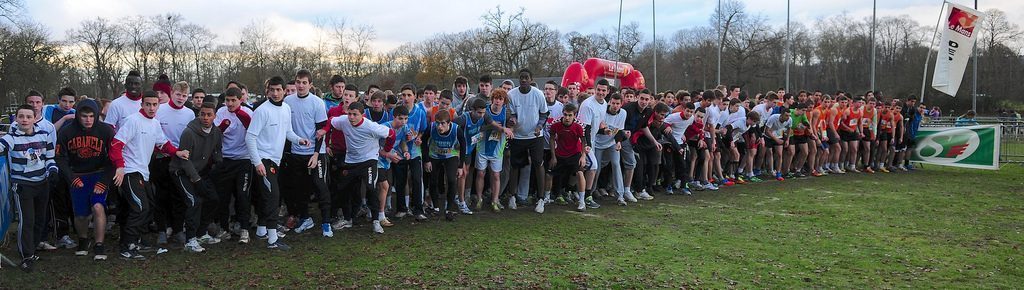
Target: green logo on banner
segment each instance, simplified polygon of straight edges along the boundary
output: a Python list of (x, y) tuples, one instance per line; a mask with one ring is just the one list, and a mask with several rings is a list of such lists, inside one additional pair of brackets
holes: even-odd
[(912, 160), (944, 165), (977, 168), (987, 168), (998, 167), (997, 153), (998, 147), (996, 126), (978, 126), (976, 127), (948, 128), (922, 128), (916, 139), (918, 145), (913, 149)]

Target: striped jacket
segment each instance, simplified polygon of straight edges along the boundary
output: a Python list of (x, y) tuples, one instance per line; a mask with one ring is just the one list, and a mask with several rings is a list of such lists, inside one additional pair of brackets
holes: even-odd
[(35, 131), (31, 134), (27, 134), (20, 130), (16, 130), (10, 134), (0, 137), (0, 154), (9, 155), (10, 176), (13, 182), (27, 182), (36, 183), (44, 181), (49, 177), (48, 171), (56, 172), (57, 166), (54, 159), (55, 155), (54, 144), (48, 137), (52, 134), (39, 126), (35, 126)]

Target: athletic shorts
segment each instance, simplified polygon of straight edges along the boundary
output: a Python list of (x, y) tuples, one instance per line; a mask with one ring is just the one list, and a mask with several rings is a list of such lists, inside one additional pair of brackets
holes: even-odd
[(878, 136), (877, 140), (880, 141), (891, 141), (892, 137), (889, 133), (884, 131), (880, 131), (879, 133), (878, 131)]
[(791, 136), (790, 139), (790, 145), (797, 145), (804, 144), (808, 143), (809, 139), (810, 138), (806, 135), (803, 135), (799, 136)]
[(861, 138), (861, 141), (867, 142), (871, 142), (873, 141), (874, 133), (869, 130), (864, 130), (865, 133), (863, 138)]
[(832, 145), (837, 144), (842, 141), (840, 137), (835, 131), (830, 130), (826, 133), (829, 139), (827, 143)]
[(769, 148), (773, 148), (775, 146), (781, 146), (784, 144), (776, 143), (773, 138), (767, 137), (764, 138), (765, 142), (765, 146)]
[(489, 168), (491, 172), (501, 172), (503, 167), (503, 158), (499, 157), (493, 158), (486, 157), (477, 152), (475, 160), (476, 168), (478, 170), (484, 170)]
[(592, 148), (586, 157), (586, 163), (584, 168), (585, 170), (594, 171), (598, 169), (598, 164), (595, 153), (596, 150)]
[(94, 194), (94, 188), (97, 183), (103, 176), (103, 172), (95, 172), (97, 173), (85, 174), (75, 174), (74, 179), (80, 179), (82, 183), (82, 187), (76, 189), (73, 184), (70, 191), (73, 209), (75, 216), (82, 217), (89, 216), (92, 212), (92, 205), (97, 204), (106, 207), (106, 197), (108, 190), (104, 190), (104, 192), (100, 194)]
[(391, 168), (389, 167), (388, 169), (380, 168), (377, 169), (377, 178), (376, 183), (380, 183), (389, 182), (390, 185), (391, 175)]
[(839, 133), (842, 141), (847, 142), (858, 141), (859, 139), (856, 132), (852, 131), (848, 132), (849, 131), (840, 131)]

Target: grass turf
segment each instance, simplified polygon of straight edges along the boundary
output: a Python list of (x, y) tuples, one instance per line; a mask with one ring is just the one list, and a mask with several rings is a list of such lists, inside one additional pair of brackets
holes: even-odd
[[(0, 269), (0, 288), (90, 288), (283, 287), (287, 288), (338, 287), (454, 288), (507, 287), (575, 288), (579, 287), (648, 288), (800, 288), (823, 287), (858, 288), (1010, 288), (1024, 285), (1024, 258), (1020, 249), (1024, 224), (1024, 167), (1008, 164), (1000, 171), (965, 170), (933, 166), (912, 173), (834, 176), (735, 186), (716, 192), (697, 192), (693, 197), (659, 195), (656, 200), (622, 207), (606, 201), (603, 208), (580, 213), (563, 206), (550, 206), (543, 216), (526, 209), (462, 216), (452, 223), (436, 220), (424, 223), (401, 220), (384, 235), (373, 235), (365, 224), (339, 233), (328, 241), (315, 232), (289, 236), (284, 240), (295, 248), (289, 252), (268, 252), (261, 241), (244, 247), (231, 243), (208, 246), (208, 253), (193, 255), (177, 250), (139, 262), (121, 261), (110, 249), (111, 260), (97, 263), (88, 258), (74, 257), (70, 249), (44, 254), (31, 275), (12, 268)], [(17, 256), (16, 251), (8, 246), (2, 253)]]

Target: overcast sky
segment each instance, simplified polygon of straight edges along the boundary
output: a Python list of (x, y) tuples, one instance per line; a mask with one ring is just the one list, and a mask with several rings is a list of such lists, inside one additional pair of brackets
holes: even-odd
[[(172, 12), (180, 14), (189, 22), (204, 25), (218, 35), (217, 43), (237, 43), (240, 28), (254, 21), (267, 22), (282, 40), (295, 42), (310, 38), (314, 20), (332, 17), (345, 19), (351, 23), (372, 25), (377, 33), (376, 50), (386, 50), (404, 43), (422, 40), (434, 34), (457, 32), (483, 25), (480, 16), (499, 5), (505, 10), (513, 11), (521, 7), (526, 8), (526, 16), (531, 20), (545, 23), (563, 33), (575, 31), (585, 34), (614, 28), (618, 22), (619, 1), (605, 0), (530, 0), (508, 1), (474, 0), (367, 1), (335, 0), (270, 1), (266, 0), (184, 0), (162, 1), (106, 0), (25, 0), (29, 17), (48, 26), (53, 38), (64, 39), (66, 30), (77, 27), (82, 20), (98, 17), (118, 19), (134, 15), (153, 15)], [(679, 29), (707, 24), (710, 14), (714, 13), (716, 1), (680, 0), (656, 0), (657, 30), (660, 35), (670, 35)], [(845, 12), (856, 18), (871, 17), (871, 2), (866, 0), (792, 0), (792, 20), (809, 24), (818, 19)], [(935, 25), (942, 0), (879, 0), (878, 17), (906, 15), (925, 26)], [(623, 23), (638, 22), (645, 36), (650, 38), (652, 29), (652, 1), (631, 0), (624, 3)], [(786, 17), (785, 0), (744, 1), (749, 13), (761, 13), (774, 25), (784, 25)], [(1007, 13), (1009, 19), (1024, 27), (1024, 0), (981, 0), (979, 10), (998, 8)], [(971, 1), (957, 0), (952, 2), (974, 5)]]

